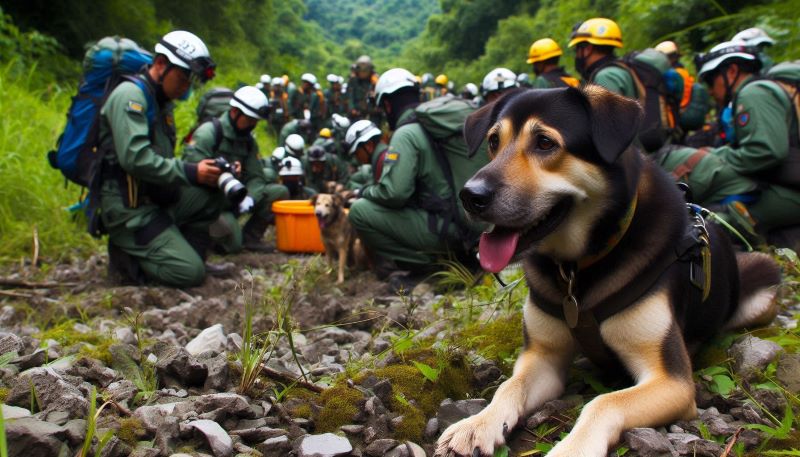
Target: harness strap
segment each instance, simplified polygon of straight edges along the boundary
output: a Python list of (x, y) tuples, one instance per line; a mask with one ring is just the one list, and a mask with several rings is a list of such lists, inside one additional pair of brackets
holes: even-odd
[(675, 180), (680, 180), (689, 175), (705, 156), (709, 154), (708, 148), (699, 148), (682, 163), (677, 166), (671, 173)]

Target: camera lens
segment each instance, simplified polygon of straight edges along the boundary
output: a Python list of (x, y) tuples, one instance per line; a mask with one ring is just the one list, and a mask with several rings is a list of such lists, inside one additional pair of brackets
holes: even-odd
[(220, 175), (217, 183), (219, 188), (221, 189), (228, 200), (236, 204), (240, 203), (244, 199), (247, 194), (247, 190), (245, 187), (232, 173), (225, 172)]

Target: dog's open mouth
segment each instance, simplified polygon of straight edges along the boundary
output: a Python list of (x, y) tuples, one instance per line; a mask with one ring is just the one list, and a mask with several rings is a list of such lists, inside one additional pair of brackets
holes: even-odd
[(496, 226), (490, 231), (482, 234), (479, 246), (480, 262), (483, 269), (493, 273), (497, 273), (503, 270), (511, 261), (516, 254), (526, 249), (533, 243), (552, 233), (566, 217), (572, 207), (572, 198), (567, 196), (560, 200), (548, 211), (527, 227), (519, 228)]

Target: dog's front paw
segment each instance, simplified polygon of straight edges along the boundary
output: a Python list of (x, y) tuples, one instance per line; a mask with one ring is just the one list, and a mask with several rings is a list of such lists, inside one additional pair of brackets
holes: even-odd
[(444, 457), (464, 456), (469, 457), (492, 456), (495, 447), (504, 444), (504, 433), (508, 427), (504, 424), (486, 419), (484, 415), (479, 414), (459, 421), (447, 428), (438, 440), (435, 456)]

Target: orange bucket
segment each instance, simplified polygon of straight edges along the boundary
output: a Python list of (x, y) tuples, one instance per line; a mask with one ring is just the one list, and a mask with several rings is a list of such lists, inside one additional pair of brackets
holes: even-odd
[(320, 229), (314, 212), (314, 208), (308, 200), (281, 200), (273, 203), (272, 208), (275, 215), (276, 237), (276, 246), (279, 251), (289, 253), (323, 253), (325, 250), (322, 242)]

